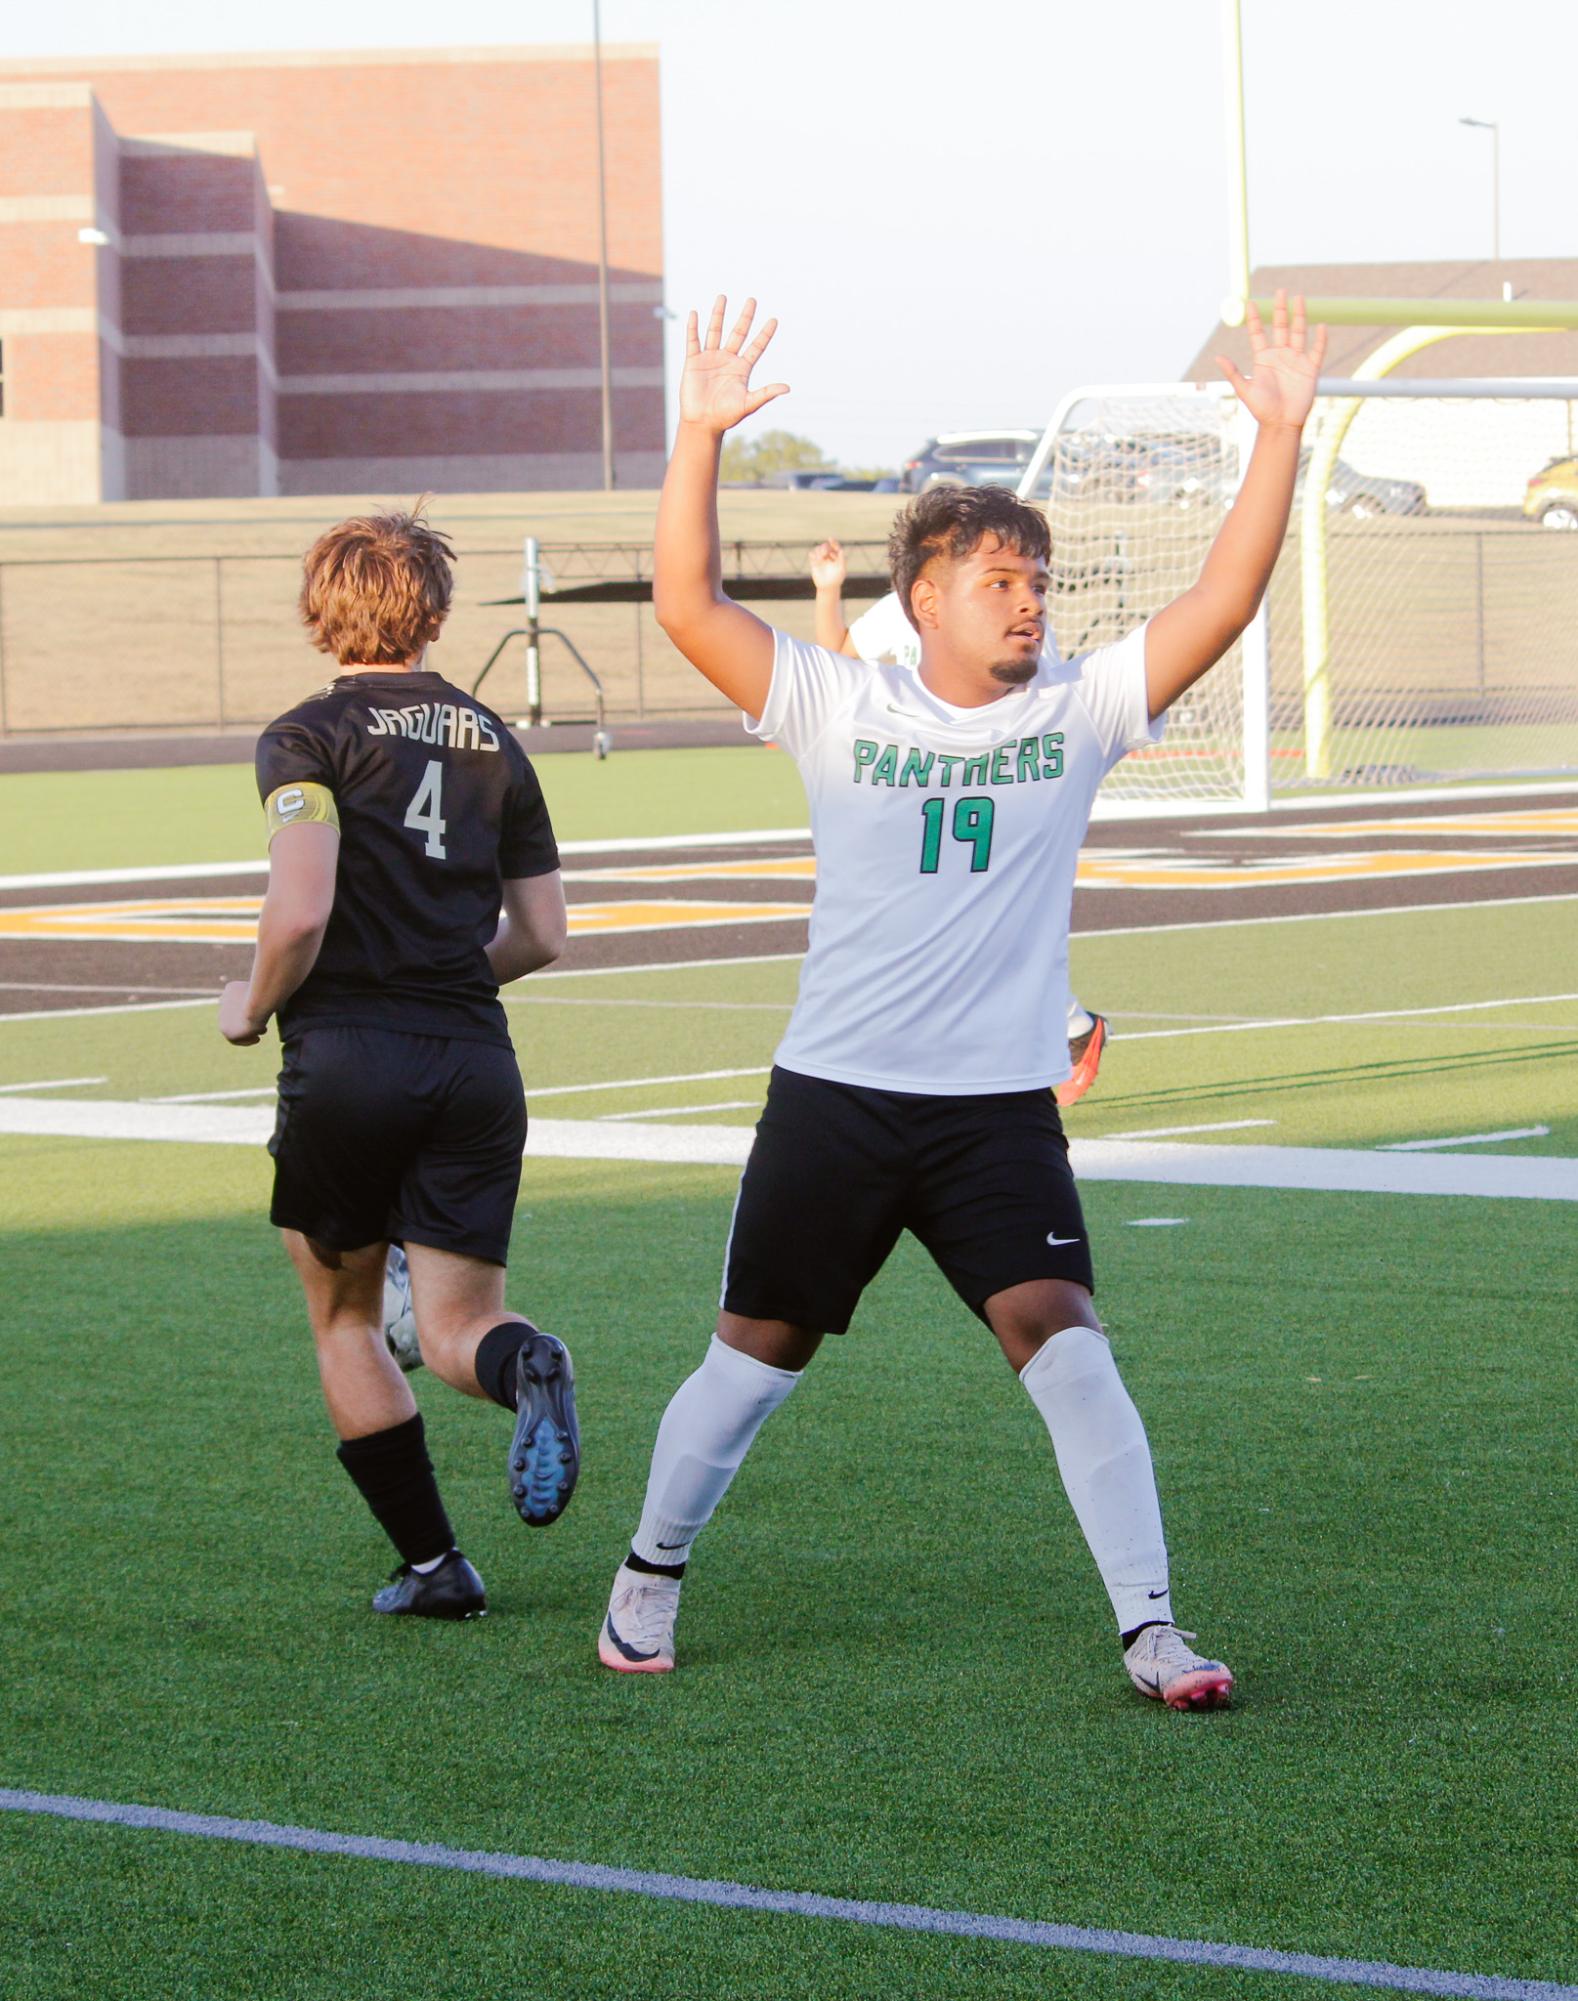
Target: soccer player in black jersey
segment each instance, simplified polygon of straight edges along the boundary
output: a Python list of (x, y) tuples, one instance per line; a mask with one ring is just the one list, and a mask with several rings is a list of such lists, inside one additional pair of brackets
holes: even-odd
[(390, 1584), (372, 1599), (376, 1611), (462, 1619), (486, 1610), (482, 1579), (455, 1546), (409, 1386), (383, 1340), (382, 1292), (388, 1242), (405, 1244), (424, 1362), (451, 1386), (516, 1412), (508, 1475), (516, 1510), (529, 1525), (552, 1522), (568, 1503), (580, 1463), (571, 1363), (565, 1345), (504, 1308), (505, 1269), (526, 1128), (526, 1103), (497, 988), (554, 960), (564, 948), (566, 916), (557, 849), (537, 776), (501, 719), (422, 663), (450, 608), (451, 547), (417, 512), (348, 520), (320, 537), (306, 556), (300, 610), (313, 643), (339, 661), (338, 677), (262, 731), (255, 765), (269, 833), (270, 872), (251, 977), (224, 988), (219, 1028), (232, 1044), (254, 1044), (276, 1017), (283, 1045), (271, 1212), (302, 1282), (339, 1458), (402, 1558)]

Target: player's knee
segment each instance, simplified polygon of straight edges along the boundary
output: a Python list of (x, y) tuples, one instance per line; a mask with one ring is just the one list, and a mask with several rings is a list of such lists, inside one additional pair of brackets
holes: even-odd
[(1052, 1336), (1069, 1327), (1082, 1326), (1101, 1333), (1101, 1324), (1088, 1289), (1072, 1280), (1038, 1280), (997, 1293), (985, 1303), (984, 1313), (1007, 1358), (1016, 1369), (1022, 1368)]

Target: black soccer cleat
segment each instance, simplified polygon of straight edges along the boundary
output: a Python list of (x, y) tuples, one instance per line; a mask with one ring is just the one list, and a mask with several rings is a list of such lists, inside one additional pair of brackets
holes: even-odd
[(483, 1579), (462, 1553), (455, 1549), (432, 1571), (423, 1575), (404, 1563), (391, 1574), (391, 1582), (374, 1596), (371, 1609), (379, 1613), (459, 1620), (482, 1616), (487, 1611)]
[(568, 1505), (578, 1477), (580, 1458), (579, 1433), (575, 1406), (573, 1368), (568, 1348), (555, 1337), (532, 1328), (520, 1350), (516, 1365), (517, 1419), (508, 1462), (511, 1497), (519, 1516), (529, 1526), (545, 1526), (555, 1521)]

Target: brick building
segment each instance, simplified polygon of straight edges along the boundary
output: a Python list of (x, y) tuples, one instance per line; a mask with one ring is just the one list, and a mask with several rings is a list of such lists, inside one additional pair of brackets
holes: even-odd
[[(0, 63), (0, 497), (9, 504), (299, 493), (525, 490), (598, 486), (602, 478), (594, 74), (591, 48), (559, 47)], [(664, 436), (658, 62), (650, 48), (603, 49), (613, 427), (619, 484), (653, 486), (661, 476)]]

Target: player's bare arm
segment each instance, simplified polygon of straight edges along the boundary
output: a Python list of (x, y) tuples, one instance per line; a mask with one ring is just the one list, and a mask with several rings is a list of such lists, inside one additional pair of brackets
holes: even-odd
[(814, 635), (817, 645), (858, 658), (842, 605), (842, 591), (847, 578), (847, 563), (842, 546), (834, 537), (817, 544), (809, 553), (809, 568), (815, 592), (815, 612)]
[(271, 842), (269, 882), (260, 917), (256, 951), (250, 980), (227, 982), (220, 1001), (220, 1030), (227, 1040), (242, 1047), (258, 1042), (275, 1012), (296, 992), (315, 964), (333, 906), (340, 837), (338, 827), (314, 822), (280, 828)]
[(505, 879), (501, 885), (502, 903), (498, 929), (485, 954), (495, 979), (501, 987), (559, 959), (567, 941), (567, 912), (560, 870), (527, 878)]
[(726, 432), (788, 390), (784, 383), (753, 389), (749, 379), (776, 331), (776, 321), (769, 320), (751, 337), (756, 301), (748, 299), (732, 329), (724, 338), (725, 298), (716, 298), (703, 342), (692, 310), (687, 322), (687, 354), (679, 392), (680, 418), (660, 500), (655, 534), (653, 599), (656, 618), (679, 650), (720, 692), (752, 716), (762, 712), (771, 682), (774, 646), (772, 628), (723, 594), (717, 495), (721, 442)]
[(1212, 546), (1198, 582), (1154, 618), (1146, 635), (1146, 675), (1150, 716), (1159, 716), (1221, 657), (1248, 626), (1257, 611), (1281, 549), (1295, 487), (1302, 430), (1311, 410), (1327, 344), (1324, 326), (1307, 338), (1304, 299), (1278, 290), (1269, 336), (1252, 302), (1247, 310), (1253, 369), (1247, 379), (1229, 359), (1218, 355), (1217, 363), (1258, 426), (1258, 434), (1238, 496)]

